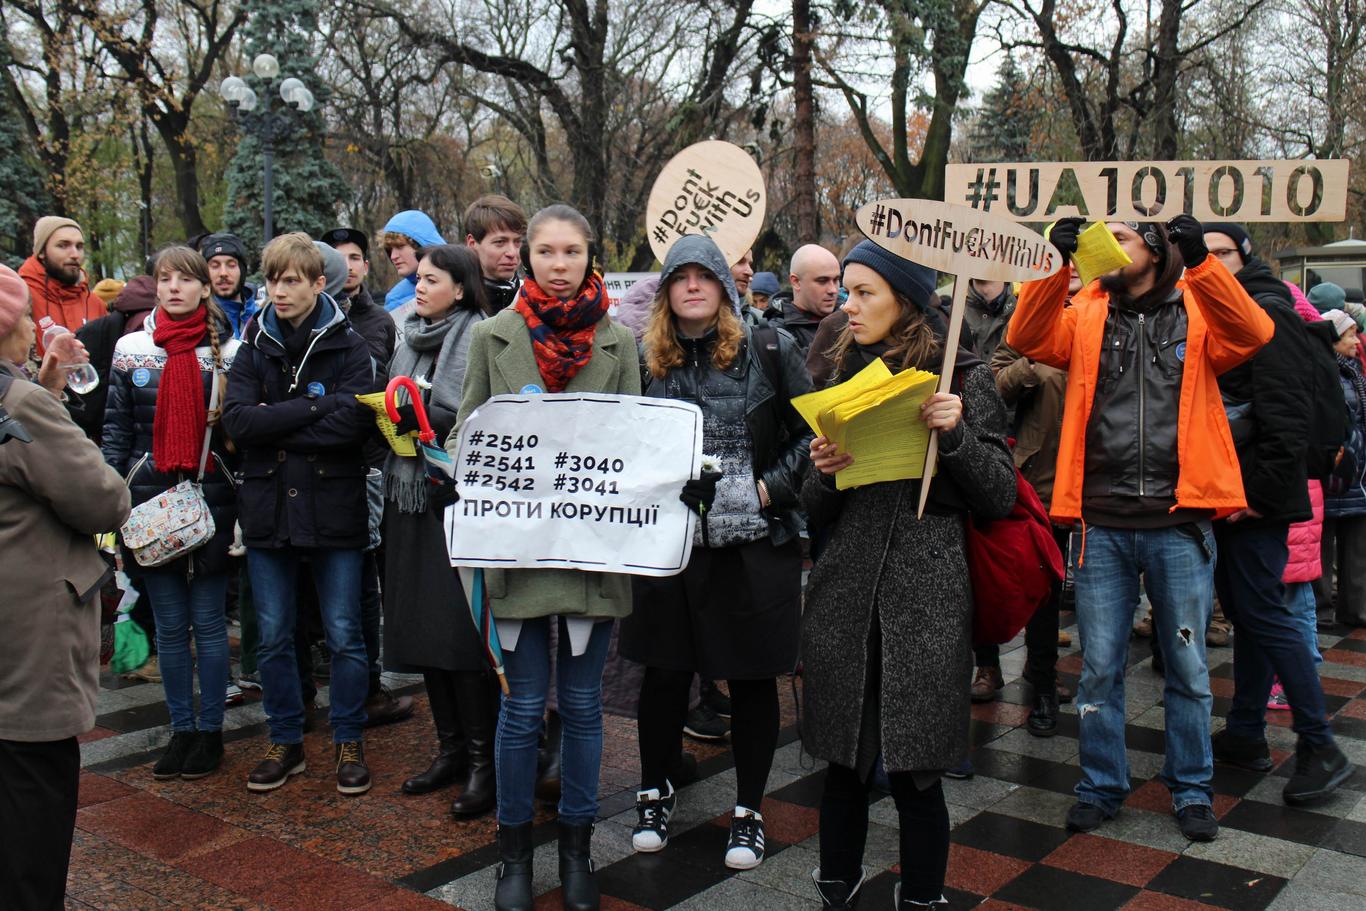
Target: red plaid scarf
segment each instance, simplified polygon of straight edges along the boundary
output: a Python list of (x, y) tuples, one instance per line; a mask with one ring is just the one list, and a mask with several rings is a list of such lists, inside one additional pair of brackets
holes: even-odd
[(563, 392), (570, 380), (591, 360), (594, 334), (597, 325), (608, 310), (609, 300), (600, 277), (593, 272), (574, 298), (565, 300), (549, 295), (529, 277), (522, 282), (514, 308), (524, 319), (529, 331), (538, 368), (549, 393)]
[(203, 384), (195, 349), (205, 336), (207, 308), (201, 305), (194, 313), (175, 321), (161, 307), (157, 309), (153, 342), (167, 352), (167, 359), (158, 384), (153, 433), (153, 459), (157, 469), (162, 472), (198, 470), (207, 416)]

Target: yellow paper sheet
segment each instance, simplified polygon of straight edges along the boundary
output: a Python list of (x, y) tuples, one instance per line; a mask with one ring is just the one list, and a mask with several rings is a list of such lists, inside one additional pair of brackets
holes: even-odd
[(1078, 238), (1078, 248), (1073, 258), (1083, 285), (1088, 284), (1097, 277), (1129, 264), (1133, 261), (1118, 243), (1104, 222), (1096, 222), (1081, 232)]
[(854, 463), (836, 475), (837, 489), (844, 489), (887, 481), (916, 478), (922, 476), (930, 433), (920, 416), (920, 405), (937, 387), (938, 375), (922, 371), (909, 370), (893, 375), (882, 360), (876, 360), (847, 383), (794, 399), (793, 404), (817, 433), (836, 443), (840, 450), (854, 455)]
[(413, 433), (398, 434), (394, 423), (390, 420), (384, 403), (385, 393), (381, 392), (356, 395), (357, 400), (371, 408), (375, 412), (377, 425), (388, 444), (399, 456), (414, 457), (417, 453), (414, 441), (417, 436)]

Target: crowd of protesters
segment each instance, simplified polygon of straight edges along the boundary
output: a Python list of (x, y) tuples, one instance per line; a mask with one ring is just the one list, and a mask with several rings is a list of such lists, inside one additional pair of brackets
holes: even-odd
[[(613, 312), (599, 269), (597, 231), (575, 208), (554, 204), (529, 217), (511, 199), (487, 195), (469, 206), (455, 244), (421, 211), (398, 212), (377, 238), (400, 278), (382, 297), (369, 292), (370, 237), (350, 227), (276, 237), (258, 254), (262, 286), (247, 284), (253, 255), (231, 234), (211, 234), (159, 250), (141, 276), (87, 288), (82, 227), (65, 217), (38, 220), (32, 256), (17, 273), (0, 267), (0, 569), (6, 584), (0, 687), (0, 807), (33, 825), (0, 833), (0, 905), (22, 909), (60, 906), (75, 815), (79, 735), (93, 725), (101, 644), (99, 593), (116, 576), (135, 596), (156, 653), (138, 672), (163, 685), (172, 733), (148, 774), (164, 782), (212, 776), (222, 764), (225, 704), (260, 688), (270, 737), (245, 787), (267, 793), (306, 771), (303, 747), (321, 674), (329, 681), (336, 789), (357, 796), (372, 788), (363, 730), (412, 716), (412, 699), (387, 692), (381, 670), (421, 674), (430, 707), (435, 756), (400, 785), (406, 795), (455, 786), (454, 817), (498, 816), (497, 909), (532, 909), (535, 799), (558, 803), (558, 870), (566, 909), (600, 907), (591, 854), (603, 744), (604, 678), (637, 713), (641, 771), (633, 849), (662, 853), (689, 776), (683, 733), (730, 739), (737, 777), (725, 867), (751, 870), (766, 856), (762, 801), (779, 734), (778, 679), (802, 669), (804, 749), (829, 764), (820, 806), (819, 898), (825, 908), (853, 908), (863, 881), (870, 788), (891, 792), (901, 828), (898, 909), (942, 906), (950, 828), (941, 778), (969, 776), (969, 702), (996, 699), (1003, 684), (997, 646), (974, 646), (965, 522), (1005, 517), (1027, 484), (1042, 498), (1069, 571), (1025, 627), (1031, 735), (1053, 736), (1061, 702), (1076, 698), (1081, 764), (1067, 829), (1092, 832), (1116, 815), (1129, 793), (1123, 688), (1136, 609), (1164, 676), (1165, 767), (1176, 827), (1192, 842), (1214, 839), (1213, 763), (1270, 772), (1266, 711), (1288, 709), (1299, 741), (1283, 799), (1298, 806), (1324, 800), (1353, 770), (1333, 740), (1318, 676), (1317, 622), (1366, 623), (1366, 313), (1335, 285), (1299, 289), (1274, 277), (1239, 224), (1111, 222), (1130, 263), (1084, 286), (1071, 266), (1083, 220), (1064, 217), (1048, 235), (1069, 268), (1019, 287), (973, 280), (951, 390), (927, 397), (920, 419), (939, 435), (940, 473), (918, 518), (919, 479), (840, 489), (836, 479), (855, 457), (808, 429), (791, 399), (847, 380), (878, 359), (892, 371), (941, 369), (950, 315), (936, 273), (864, 240), (836, 254), (813, 243), (792, 252), (786, 286), (745, 254), (732, 264), (707, 236), (679, 239), (657, 277), (638, 283)], [(451, 610), (474, 594), (447, 558), (441, 513), (459, 495), (382, 442), (373, 412), (358, 400), (400, 375), (418, 381), (431, 428), (453, 453), (462, 424), (492, 395), (583, 390), (699, 402), (705, 450), (720, 461), (679, 495), (702, 518), (685, 570), (661, 579), (558, 570), (486, 570), (488, 606), (503, 628), (509, 694), (500, 696), (476, 627)], [(122, 537), (113, 562), (101, 558), (93, 537), (123, 527), (131, 511), (192, 480), (202, 492), (215, 532), (190, 552), (156, 563)], [(1232, 627), (1234, 694), (1226, 728), (1213, 734), (1207, 644), (1217, 604)], [(1058, 684), (1059, 612), (1075, 608), (1084, 659), (1076, 694)], [(89, 361), (100, 382), (85, 394), (66, 388), (69, 368)], [(241, 623), (241, 670), (232, 675), (227, 613)], [(396, 433), (419, 429), (417, 407), (401, 407)]]

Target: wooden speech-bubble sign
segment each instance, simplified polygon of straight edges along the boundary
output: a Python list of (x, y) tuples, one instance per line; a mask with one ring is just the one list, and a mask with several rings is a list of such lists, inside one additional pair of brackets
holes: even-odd
[[(949, 391), (955, 366), (970, 279), (1008, 282), (1041, 279), (1057, 272), (1064, 264), (1056, 248), (1037, 233), (1008, 220), (972, 208), (931, 200), (909, 199), (885, 199), (866, 204), (856, 214), (857, 225), (868, 238), (890, 252), (905, 259), (954, 276), (952, 304), (938, 391)], [(930, 434), (917, 514), (922, 517), (937, 462), (938, 432)]]
[(730, 265), (737, 263), (753, 245), (761, 230), (766, 210), (766, 191), (763, 176), (753, 158), (740, 147), (725, 141), (712, 140), (697, 143), (682, 150), (663, 167), (652, 188), (647, 205), (646, 231), (652, 250), (662, 264), (674, 242), (687, 234), (705, 234), (714, 240)]

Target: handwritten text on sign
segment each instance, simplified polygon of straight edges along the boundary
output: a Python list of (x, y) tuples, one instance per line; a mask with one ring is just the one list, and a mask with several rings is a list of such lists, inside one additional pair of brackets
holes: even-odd
[(930, 200), (912, 199), (886, 199), (867, 204), (856, 215), (857, 226), (878, 245), (904, 258), (939, 271), (969, 278), (1006, 281), (1039, 279), (1055, 273), (1062, 265), (1055, 248), (1040, 235), (1009, 220), (962, 206)]
[(762, 226), (766, 209), (766, 193), (763, 176), (754, 160), (741, 148), (725, 141), (711, 140), (694, 144), (681, 151), (664, 166), (651, 189), (646, 212), (646, 232), (654, 255), (663, 262), (673, 243), (687, 234), (704, 234), (711, 237), (732, 266), (752, 247)]
[(1348, 160), (1258, 160), (1254, 161), (1196, 161), (958, 164), (946, 166), (945, 200), (1017, 221), (1052, 221), (1059, 217), (1077, 215), (1096, 220), (1165, 220), (1184, 212), (1202, 221), (1221, 220), (1243, 222), (1343, 221), (1349, 170)]
[(463, 424), (455, 459), (460, 500), (447, 509), (444, 522), (452, 565), (500, 568), (558, 568), (664, 577), (680, 572), (689, 560), (695, 518), (678, 499), (683, 483), (700, 472), (703, 421), (699, 409), (691, 403), (605, 394), (498, 395), (479, 407)]

